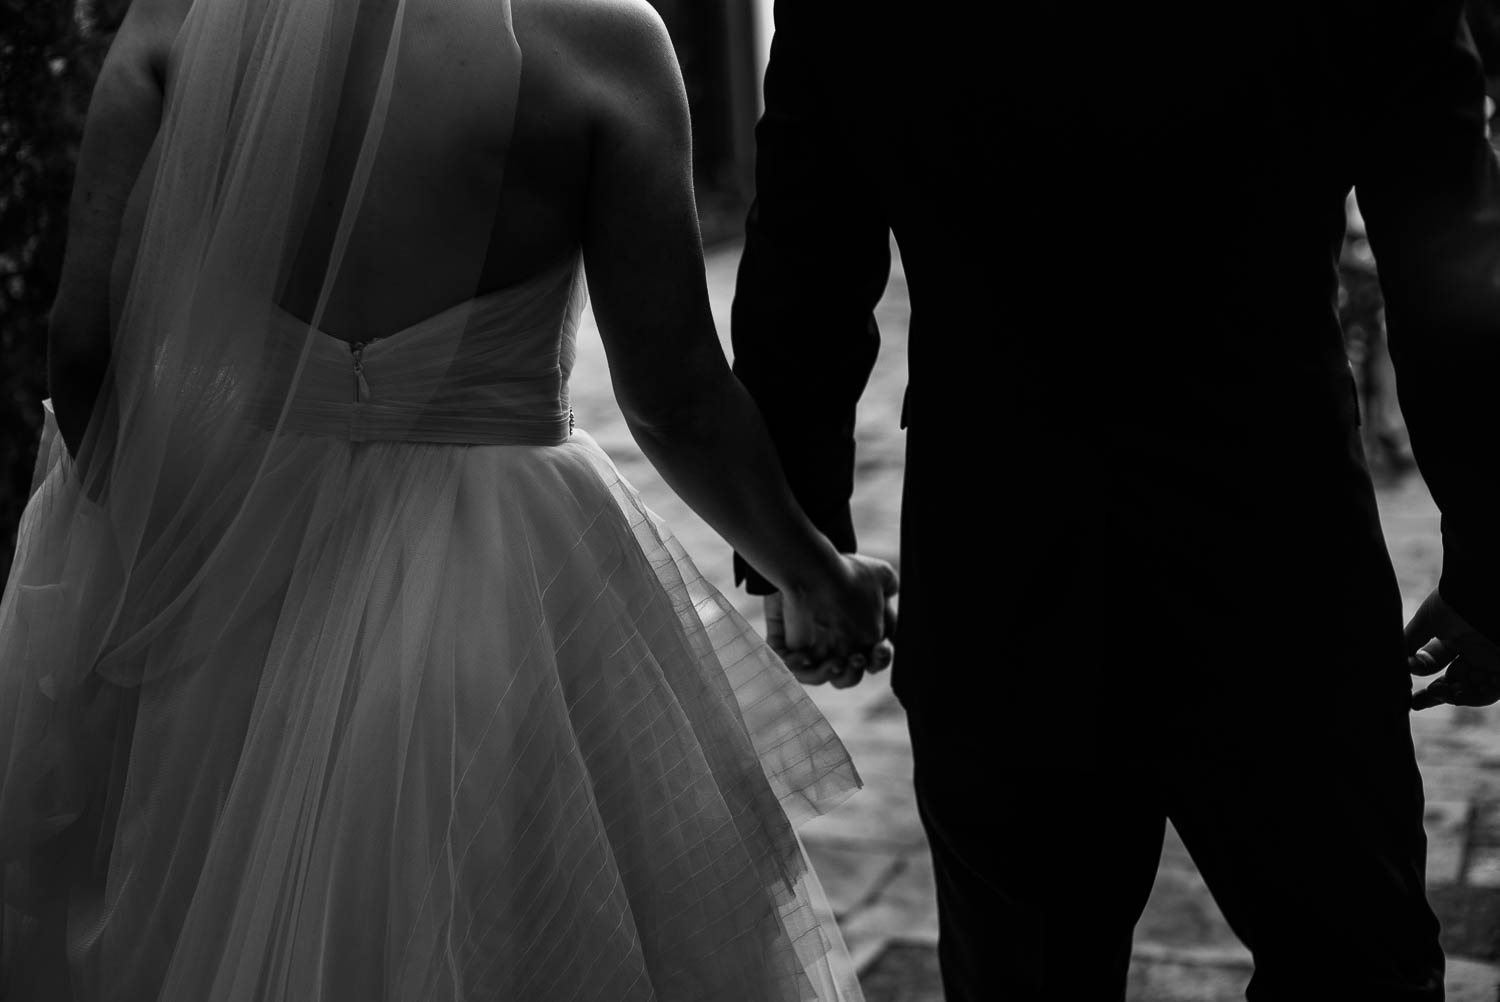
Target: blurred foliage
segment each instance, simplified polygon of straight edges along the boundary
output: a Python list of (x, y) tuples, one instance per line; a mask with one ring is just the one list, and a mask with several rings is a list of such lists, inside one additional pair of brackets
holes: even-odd
[(46, 327), (61, 265), (68, 201), (87, 102), (103, 56), (130, 0), (12, 0), (0, 0), (0, 572), (9, 566), (16, 524), (28, 494), (45, 390)]

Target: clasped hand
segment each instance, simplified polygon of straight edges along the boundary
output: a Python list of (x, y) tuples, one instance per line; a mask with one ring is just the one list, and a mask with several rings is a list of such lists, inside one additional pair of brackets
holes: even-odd
[(829, 681), (837, 688), (847, 688), (860, 682), (866, 672), (880, 672), (893, 661), (898, 579), (895, 570), (885, 561), (857, 555), (842, 555), (833, 571), (805, 592), (784, 595), (777, 593), (764, 597), (768, 642), (803, 684), (818, 685)]
[(1420, 710), (1443, 704), (1485, 706), (1500, 700), (1500, 644), (1476, 631), (1449, 606), (1434, 588), (1407, 626), (1405, 632), (1409, 670), (1413, 675), (1428, 676), (1443, 673), (1423, 689), (1414, 693), (1411, 700), (1412, 709)]

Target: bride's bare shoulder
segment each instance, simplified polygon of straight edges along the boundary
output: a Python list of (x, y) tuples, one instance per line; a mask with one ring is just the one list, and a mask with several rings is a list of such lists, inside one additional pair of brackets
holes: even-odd
[(517, 17), (527, 16), (542, 19), (570, 33), (577, 39), (611, 45), (628, 44), (666, 34), (660, 15), (648, 0), (513, 0), (513, 10)]
[(540, 58), (567, 75), (574, 87), (590, 89), (592, 96), (610, 104), (639, 97), (643, 88), (649, 91), (672, 85), (681, 79), (671, 41), (661, 17), (647, 0), (513, 0), (514, 19), (528, 65)]
[(169, 32), (174, 35), (185, 19), (194, 0), (131, 0), (123, 24)]
[(111, 47), (148, 64), (159, 82), (164, 77), (171, 50), (192, 4), (192, 0), (132, 0)]
[(665, 37), (665, 30), (661, 17), (647, 0), (512, 0), (513, 15), (518, 25), (545, 26), (577, 43), (617, 47), (650, 42), (658, 36)]

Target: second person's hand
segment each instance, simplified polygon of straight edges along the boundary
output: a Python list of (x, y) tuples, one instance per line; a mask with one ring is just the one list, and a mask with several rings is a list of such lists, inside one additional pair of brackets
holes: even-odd
[(1474, 629), (1447, 604), (1434, 588), (1404, 630), (1408, 652), (1408, 669), (1412, 674), (1426, 676), (1442, 673), (1425, 688), (1412, 694), (1412, 709), (1420, 710), (1444, 704), (1484, 706), (1500, 701), (1500, 646)]

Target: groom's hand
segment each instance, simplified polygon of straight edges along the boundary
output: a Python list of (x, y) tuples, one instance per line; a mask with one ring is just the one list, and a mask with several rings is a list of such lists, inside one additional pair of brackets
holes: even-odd
[(1500, 700), (1500, 645), (1479, 633), (1450, 608), (1434, 588), (1407, 626), (1405, 636), (1409, 671), (1415, 675), (1428, 676), (1443, 672), (1425, 688), (1412, 694), (1412, 709), (1420, 710), (1443, 704), (1485, 706)]

